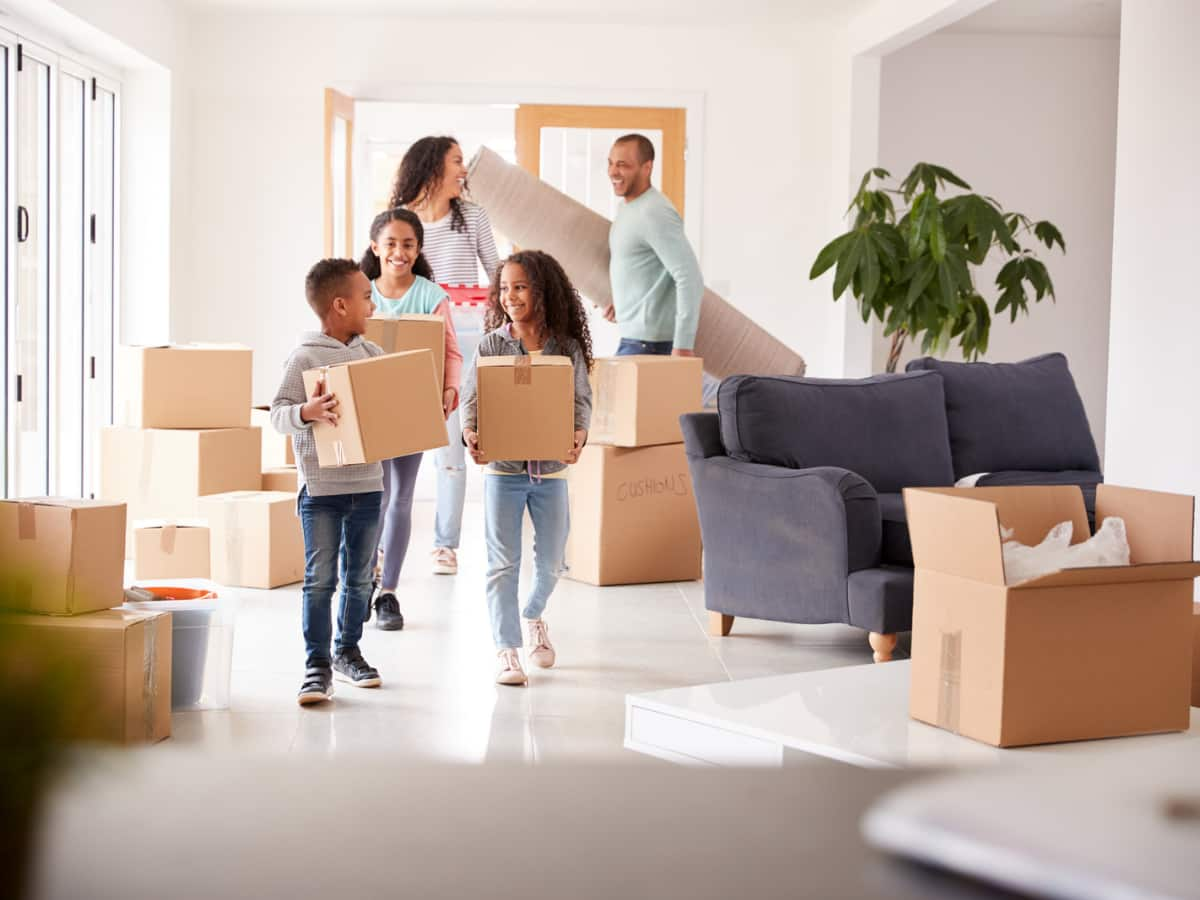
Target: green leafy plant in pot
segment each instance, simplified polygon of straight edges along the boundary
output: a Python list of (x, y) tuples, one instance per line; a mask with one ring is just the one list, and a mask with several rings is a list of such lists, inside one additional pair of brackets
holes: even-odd
[[(1032, 249), (1039, 242), (1051, 251), (1056, 244), (1065, 254), (1065, 244), (1059, 229), (1047, 220), (1034, 221), (1020, 212), (1005, 211), (995, 199), (970, 192), (971, 186), (945, 167), (919, 162), (895, 190), (872, 184), (893, 177), (886, 169), (872, 168), (865, 173), (848, 211), (854, 213), (853, 228), (826, 244), (809, 270), (811, 280), (834, 268), (833, 295), (835, 302), (849, 287), (865, 323), (875, 315), (891, 340), (886, 372), (894, 372), (907, 338), (920, 339), (924, 354), (945, 352), (956, 338), (965, 359), (974, 360), (986, 353), (992, 317), (1007, 312), (1012, 322), (1029, 311), (1030, 292), (1037, 303), (1047, 296), (1054, 300), (1054, 287), (1047, 269)], [(999, 293), (993, 309), (976, 288), (973, 269), (983, 264), (993, 250), (1009, 257), (994, 279)], [(965, 192), (939, 198), (948, 184)], [(905, 208), (898, 213), (894, 196), (902, 199)]]

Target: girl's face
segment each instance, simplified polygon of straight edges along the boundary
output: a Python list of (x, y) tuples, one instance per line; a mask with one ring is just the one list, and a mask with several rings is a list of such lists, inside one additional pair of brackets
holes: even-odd
[(506, 263), (502, 268), (500, 282), (500, 303), (505, 312), (514, 323), (531, 324), (537, 323), (541, 311), (537, 310), (530, 282), (522, 265), (514, 263)]
[(443, 163), (441, 191), (449, 198), (460, 198), (468, 173), (464, 160), (463, 153), (459, 145), (453, 144), (446, 153)]
[(408, 222), (394, 220), (388, 223), (380, 232), (377, 239), (371, 243), (373, 252), (379, 257), (381, 264), (381, 271), (384, 275), (405, 276), (411, 272), (412, 266), (420, 252), (420, 247), (414, 230)]

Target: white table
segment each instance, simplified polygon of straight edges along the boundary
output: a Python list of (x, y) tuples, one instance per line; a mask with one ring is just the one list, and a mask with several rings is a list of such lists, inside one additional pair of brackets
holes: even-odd
[(1190, 741), (1200, 758), (1200, 710), (1193, 708), (1189, 732), (1000, 749), (912, 720), (909, 716), (910, 661), (900, 661), (704, 685), (626, 696), (626, 748), (678, 763), (726, 766), (783, 766), (812, 755), (866, 767), (947, 766), (956, 767), (1069, 756), (1088, 758)]

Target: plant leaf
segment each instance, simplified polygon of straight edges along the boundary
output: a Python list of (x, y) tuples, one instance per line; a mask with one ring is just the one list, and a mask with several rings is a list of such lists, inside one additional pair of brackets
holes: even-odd
[(819, 277), (837, 262), (843, 246), (848, 239), (852, 238), (854, 232), (849, 232), (838, 237), (827, 244), (819, 253), (810, 270), (809, 277), (812, 281)]
[(852, 239), (845, 244), (838, 260), (833, 287), (833, 295), (835, 300), (840, 298), (856, 272), (862, 251), (861, 233), (855, 232), (848, 236)]

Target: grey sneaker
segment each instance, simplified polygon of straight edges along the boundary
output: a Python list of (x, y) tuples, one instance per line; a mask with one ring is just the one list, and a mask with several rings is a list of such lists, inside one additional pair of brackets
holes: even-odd
[(302, 706), (310, 705), (330, 700), (334, 692), (331, 668), (322, 666), (310, 666), (306, 668), (305, 675), (301, 688), (298, 694), (298, 703)]
[(333, 667), (335, 674), (338, 679), (352, 684), (358, 687), (369, 688), (379, 687), (382, 683), (381, 677), (376, 669), (368, 664), (359, 652), (352, 655), (346, 654), (340, 654), (335, 657)]

